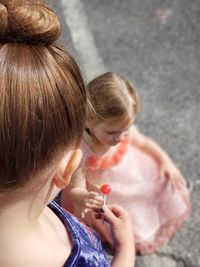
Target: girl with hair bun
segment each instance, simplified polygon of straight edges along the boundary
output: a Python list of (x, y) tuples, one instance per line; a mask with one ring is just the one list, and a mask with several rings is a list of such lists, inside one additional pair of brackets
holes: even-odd
[[(110, 266), (96, 233), (83, 225), (53, 201), (58, 192), (68, 184), (81, 159), (81, 151), (78, 147), (85, 125), (87, 95), (80, 70), (72, 56), (54, 43), (60, 35), (60, 23), (54, 12), (40, 1), (30, 0), (10, 0), (4, 1), (0, 0), (0, 132), (0, 262), (0, 266), (7, 267), (30, 267), (95, 266)], [(126, 250), (126, 246), (134, 245), (134, 240), (123, 229), (127, 227), (132, 234), (132, 226), (128, 215), (123, 209), (116, 206), (105, 207), (103, 216), (97, 211), (96, 215), (104, 218), (111, 226), (116, 246), (116, 253), (111, 264), (113, 267), (121, 266), (124, 261), (126, 266), (133, 266), (134, 258), (134, 252)]]
[[(160, 246), (169, 240), (173, 235), (183, 224), (189, 215), (190, 209), (189, 193), (184, 179), (181, 173), (172, 160), (161, 147), (148, 137), (142, 134), (133, 123), (138, 113), (139, 107), (139, 101), (135, 90), (131, 83), (115, 73), (107, 72), (97, 77), (88, 84), (88, 89), (91, 102), (94, 110), (88, 113), (86, 124), (86, 128), (83, 137), (82, 144), (83, 156), (85, 168), (79, 169), (74, 176), (62, 195), (62, 205), (89, 224), (98, 230), (104, 240), (108, 241), (112, 244), (113, 241), (110, 235), (110, 227), (105, 223), (100, 223), (94, 220), (91, 210), (102, 205), (102, 201), (100, 189), (103, 184), (109, 184), (111, 188), (111, 192), (108, 197), (107, 203), (116, 203), (120, 205), (130, 213), (134, 227), (136, 251), (143, 254), (154, 252)], [(71, 202), (68, 201), (70, 196)]]

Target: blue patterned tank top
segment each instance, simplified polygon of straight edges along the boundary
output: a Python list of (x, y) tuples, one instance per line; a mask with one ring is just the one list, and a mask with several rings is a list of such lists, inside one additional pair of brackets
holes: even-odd
[(104, 251), (100, 240), (95, 232), (95, 231), (79, 222), (77, 219), (62, 208), (55, 202), (52, 202), (48, 205), (52, 211), (57, 215), (65, 226), (68, 232), (70, 233), (73, 246), (71, 254), (65, 263), (63, 267), (109, 267), (111, 266)]

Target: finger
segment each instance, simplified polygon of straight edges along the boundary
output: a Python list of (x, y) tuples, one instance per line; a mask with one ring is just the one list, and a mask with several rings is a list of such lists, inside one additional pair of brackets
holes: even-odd
[(102, 218), (102, 214), (98, 213), (94, 213), (96, 214), (94, 215), (96, 219), (97, 219), (100, 220), (98, 219), (102, 220), (103, 216)]
[(95, 213), (100, 213), (100, 208), (98, 207), (94, 207), (93, 210)]
[(92, 203), (87, 202), (85, 205), (86, 208), (92, 209), (97, 206)]
[(170, 178), (170, 180), (171, 184), (174, 189), (178, 189), (179, 187), (177, 182), (175, 178)]
[(81, 218), (83, 218), (84, 219), (86, 215), (90, 210), (91, 209), (85, 208), (81, 213)]
[(177, 180), (177, 184), (180, 190), (183, 186), (186, 186), (186, 182), (185, 181), (182, 177), (178, 177)]
[(117, 217), (120, 218), (118, 217), (128, 216), (128, 214), (121, 206), (117, 205), (108, 205), (108, 207), (112, 212), (115, 216), (116, 217)]
[(174, 188), (177, 189), (181, 189), (181, 185), (182, 186), (179, 180), (179, 179), (176, 178), (176, 177), (172, 177), (174, 178), (171, 178), (171, 182)]
[(103, 197), (98, 195), (99, 196), (95, 196), (94, 199), (98, 201), (103, 202)]
[(94, 204), (98, 209), (101, 208), (103, 203), (101, 202), (95, 201)]
[(95, 208), (99, 210), (100, 206), (101, 208), (102, 206), (103, 205), (95, 202), (88, 202), (84, 205), (88, 208), (93, 209)]
[(106, 206), (102, 207), (104, 208), (100, 208), (100, 211), (104, 219), (106, 219), (109, 223), (113, 225), (115, 222), (116, 218), (115, 216), (110, 209)]
[(96, 198), (94, 200), (95, 203), (102, 206), (104, 203), (104, 201), (102, 199)]
[(167, 179), (171, 184), (174, 189), (176, 189), (178, 186), (177, 182), (173, 174), (172, 176), (171, 173), (170, 173), (166, 170), (165, 169), (164, 175), (165, 179)]
[(90, 191), (88, 195), (90, 197), (98, 197), (99, 195), (99, 193), (92, 191)]
[(96, 220), (99, 220), (103, 222), (104, 223), (105, 222), (109, 224), (111, 224), (110, 221), (109, 222), (107, 218), (104, 218), (106, 217), (101, 214), (97, 214), (97, 212), (94, 216)]
[(184, 178), (183, 178), (180, 174), (179, 179), (182, 185), (186, 186), (186, 182)]
[(181, 177), (183, 176), (177, 175), (175, 176), (174, 176), (172, 180), (173, 180), (174, 185), (177, 189), (181, 189), (181, 188), (185, 183), (184, 179)]
[(81, 212), (81, 218), (84, 219), (85, 217), (85, 213), (83, 212)]
[(117, 220), (118, 218), (122, 218), (122, 217), (127, 215), (127, 214), (124, 209), (117, 205), (113, 205), (111, 206), (107, 206), (109, 207), (105, 206), (103, 208), (104, 212), (103, 213), (105, 219), (112, 224), (114, 224)]
[(90, 204), (99, 205), (97, 206), (102, 206), (103, 202), (95, 199), (88, 199), (86, 202)]
[(173, 184), (176, 189), (180, 189), (181, 188), (181, 184), (179, 180), (178, 179), (174, 179), (174, 184)]

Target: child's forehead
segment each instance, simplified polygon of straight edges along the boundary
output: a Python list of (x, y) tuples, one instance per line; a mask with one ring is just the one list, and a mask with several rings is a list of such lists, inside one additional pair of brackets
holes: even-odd
[(129, 116), (124, 116), (124, 117), (112, 119), (108, 119), (104, 122), (104, 126), (110, 128), (108, 129), (116, 130), (120, 130), (129, 128), (132, 124), (134, 120), (134, 118), (130, 118)]

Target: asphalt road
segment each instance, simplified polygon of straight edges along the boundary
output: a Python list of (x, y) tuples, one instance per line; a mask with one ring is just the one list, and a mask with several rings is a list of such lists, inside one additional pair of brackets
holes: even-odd
[(187, 180), (193, 182), (193, 189), (191, 193), (192, 207), (191, 218), (186, 227), (179, 233), (165, 246), (157, 253), (150, 256), (137, 257), (137, 267), (200, 267), (200, 158), (199, 148), (200, 144), (200, 103), (200, 51), (199, 47), (200, 41), (200, 0), (123, 0), (100, 0), (48, 0), (47, 2), (54, 8), (61, 19), (63, 29), (63, 33), (60, 41), (74, 56), (81, 66), (87, 80), (104, 71), (109, 70), (116, 72), (128, 78), (134, 83), (138, 90), (142, 105), (141, 111), (136, 123), (142, 131), (150, 136), (164, 148), (175, 161), (182, 171)]

